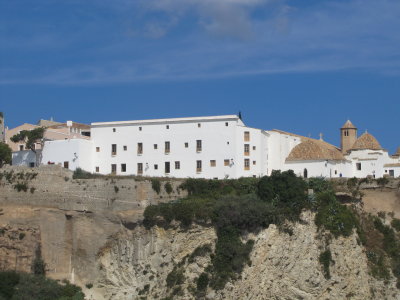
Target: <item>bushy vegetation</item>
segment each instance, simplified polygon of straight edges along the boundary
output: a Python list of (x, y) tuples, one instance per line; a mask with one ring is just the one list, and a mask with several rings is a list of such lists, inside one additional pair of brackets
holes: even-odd
[(0, 142), (0, 168), (3, 167), (4, 164), (11, 164), (12, 158), (12, 149), (6, 144), (2, 142)]
[(391, 225), (396, 231), (400, 232), (400, 219), (394, 218), (393, 219), (391, 223)]
[(74, 171), (73, 175), (73, 179), (88, 179), (95, 178), (92, 176), (97, 176), (80, 168), (78, 168)]
[(346, 206), (339, 203), (336, 199), (335, 195), (330, 191), (325, 191), (317, 194), (316, 198), (317, 202), (316, 205), (317, 209), (317, 213), (315, 219), (315, 223), (319, 228), (323, 227), (325, 229), (330, 231), (335, 237), (341, 236), (350, 236), (352, 233), (354, 228), (359, 229), (359, 222), (357, 217), (353, 211)]
[(43, 276), (41, 276), (23, 273), (18, 273), (11, 271), (2, 271), (0, 274), (0, 299), (21, 300), (84, 300), (84, 295), (79, 287), (71, 284), (68, 282), (58, 283), (57, 281), (49, 279)]
[[(180, 187), (188, 191), (189, 197), (175, 202), (149, 206), (144, 213), (144, 226), (149, 227), (156, 225), (166, 227), (170, 226), (173, 220), (179, 221), (181, 226), (188, 227), (194, 222), (201, 224), (212, 224), (216, 229), (218, 238), (215, 251), (212, 256), (211, 264), (208, 269), (210, 274), (210, 285), (217, 290), (224, 287), (227, 281), (238, 277), (246, 263), (250, 263), (249, 257), (254, 241), (243, 242), (241, 236), (246, 232), (255, 232), (272, 224), (282, 225), (288, 220), (298, 220), (301, 210), (308, 204), (306, 193), (307, 184), (291, 171), (283, 172), (276, 171), (270, 177), (262, 178), (243, 178), (236, 180), (220, 180), (188, 179)], [(174, 282), (173, 278), (177, 270), (170, 274), (168, 282)], [(211, 251), (211, 247), (204, 249), (198, 249), (198, 252)]]
[(151, 180), (152, 188), (157, 194), (160, 194), (161, 190), (161, 183), (159, 179), (155, 178)]
[(321, 253), (319, 257), (319, 261), (323, 267), (324, 273), (324, 275), (326, 279), (330, 279), (331, 278), (330, 271), (330, 264), (333, 262), (331, 253), (332, 252), (328, 249)]
[(170, 182), (166, 182), (164, 186), (164, 188), (167, 194), (169, 195), (173, 192), (173, 188)]
[[(315, 222), (319, 229), (329, 231), (335, 239), (340, 236), (349, 237), (355, 230), (358, 234), (358, 240), (361, 244), (366, 245), (374, 240), (362, 217), (358, 215), (352, 206), (345, 205), (336, 200), (334, 182), (319, 178), (311, 178), (306, 181), (296, 175), (291, 171), (282, 172), (274, 171), (271, 175), (260, 178), (243, 178), (236, 180), (220, 180), (188, 179), (179, 187), (188, 191), (188, 197), (172, 202), (148, 206), (145, 211), (143, 224), (148, 228), (157, 225), (165, 228), (177, 225), (172, 221), (177, 221), (180, 226), (185, 228), (194, 223), (208, 226), (213, 225), (218, 236), (213, 254), (211, 245), (203, 249), (197, 248), (189, 258), (189, 263), (193, 262), (197, 254), (210, 255), (211, 262), (202, 276), (196, 280), (198, 294), (209, 286), (215, 289), (222, 289), (228, 281), (237, 279), (242, 271), (246, 264), (252, 264), (249, 259), (254, 242), (243, 237), (250, 233), (256, 233), (260, 230), (274, 224), (285, 233), (292, 234), (289, 223), (299, 221), (301, 210), (310, 209), (316, 213)], [(390, 257), (391, 267), (394, 274), (400, 274), (400, 265), (398, 257), (399, 246), (392, 228), (383, 227), (379, 230), (383, 235), (381, 248), (366, 248), (374, 251), (368, 251), (371, 269), (371, 273), (387, 278), (388, 270), (383, 269), (386, 264), (386, 257)], [(322, 252), (319, 258), (326, 278), (330, 277), (329, 267), (333, 262), (327, 239), (326, 250)], [(347, 189), (352, 191), (354, 199), (361, 197), (358, 178), (343, 181)], [(180, 272), (183, 264), (174, 268), (167, 279), (169, 286), (178, 285), (183, 276)], [(307, 189), (313, 189), (313, 194), (307, 194)]]

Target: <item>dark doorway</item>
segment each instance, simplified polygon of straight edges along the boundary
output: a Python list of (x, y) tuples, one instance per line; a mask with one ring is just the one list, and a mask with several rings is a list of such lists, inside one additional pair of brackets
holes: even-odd
[(303, 173), (303, 177), (306, 178), (308, 178), (308, 173), (307, 169), (304, 169)]
[(170, 162), (165, 162), (165, 173), (168, 174), (170, 173)]

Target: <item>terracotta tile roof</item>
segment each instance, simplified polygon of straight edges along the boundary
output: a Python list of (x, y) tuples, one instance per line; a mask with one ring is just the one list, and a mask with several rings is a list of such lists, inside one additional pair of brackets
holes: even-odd
[(357, 129), (352, 123), (350, 120), (345, 121), (347, 122), (342, 126), (342, 129)]
[(376, 150), (383, 150), (383, 149), (375, 137), (370, 134), (366, 132), (358, 138), (350, 150), (361, 150), (365, 149)]
[(308, 139), (299, 144), (293, 148), (286, 160), (287, 161), (292, 161), (313, 160), (345, 160), (343, 154), (334, 146), (321, 140), (316, 140), (308, 138)]

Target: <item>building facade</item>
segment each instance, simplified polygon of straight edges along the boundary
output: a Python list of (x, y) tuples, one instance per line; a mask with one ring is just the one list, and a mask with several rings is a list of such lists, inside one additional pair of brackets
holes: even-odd
[[(267, 131), (246, 126), (237, 115), (224, 115), (222, 116), (106, 122), (91, 123), (90, 138), (70, 126), (67, 132), (58, 132), (66, 138), (47, 140), (42, 153), (42, 164), (59, 164), (72, 170), (80, 168), (95, 174), (105, 174), (187, 178), (219, 178), (258, 177), (271, 174), (272, 170), (293, 170), (297, 175), (305, 177), (367, 177), (400, 176), (400, 148), (395, 155), (389, 155), (371, 134), (365, 133), (358, 138), (356, 127), (348, 120), (340, 129), (341, 143), (340, 148), (319, 139), (310, 138), (274, 129)], [(13, 163), (22, 164), (30, 155), (20, 150)], [(51, 134), (52, 127), (61, 125), (53, 125), (46, 130), (47, 135)]]
[(158, 176), (205, 178), (233, 178), (265, 175), (267, 168), (267, 160), (265, 156), (260, 154), (267, 152), (267, 134), (263, 130), (246, 127), (236, 114), (225, 116), (147, 120), (139, 121), (92, 123), (92, 139), (94, 147), (94, 164), (92, 172), (103, 174)]

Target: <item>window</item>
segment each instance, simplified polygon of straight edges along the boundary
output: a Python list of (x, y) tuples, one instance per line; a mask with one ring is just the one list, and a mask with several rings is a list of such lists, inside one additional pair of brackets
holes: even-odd
[(116, 128), (113, 128), (113, 132), (116, 132)]
[(64, 167), (64, 168), (68, 169), (69, 167), (69, 162), (67, 161), (65, 161), (63, 165)]
[(256, 150), (256, 146), (253, 146), (253, 150)]
[(210, 167), (216, 167), (216, 160), (210, 160)]
[(97, 173), (99, 172), (99, 168), (98, 165), (95, 169)]
[(158, 170), (158, 164), (154, 164), (154, 169), (157, 170)]
[(224, 162), (224, 166), (229, 166), (230, 165), (229, 160), (230, 159), (225, 159)]
[(137, 154), (139, 155), (143, 154), (143, 143), (138, 143), (137, 146)]
[(158, 145), (156, 144), (154, 144), (154, 149), (157, 150), (158, 149)]
[(167, 141), (165, 143), (165, 153), (170, 153), (170, 143), (171, 142)]
[(188, 148), (189, 147), (189, 143), (187, 142), (185, 142), (184, 146), (185, 144), (185, 148)]
[(32, 168), (36, 167), (35, 166), (35, 164), (36, 163), (33, 162), (29, 163), (29, 167)]
[(197, 160), (196, 163), (196, 172), (199, 173), (202, 171), (202, 162), (201, 160)]
[(117, 171), (117, 165), (116, 164), (112, 164), (111, 167), (111, 174), (115, 175)]
[(24, 150), (24, 145), (19, 145), (19, 150), (22, 151)]
[(227, 144), (228, 145), (231, 143), (228, 141)]
[(253, 165), (256, 165), (256, 161), (253, 161)]
[(244, 141), (250, 141), (250, 132), (249, 131), (245, 131), (244, 134)]
[(244, 170), (250, 170), (250, 160), (249, 159), (245, 159), (244, 162)]
[(126, 164), (121, 164), (121, 172), (126, 172)]
[(202, 150), (202, 141), (200, 140), (196, 140), (196, 150), (197, 152), (201, 152)]
[(178, 169), (179, 171), (180, 167), (180, 161), (175, 161), (175, 169)]
[(125, 151), (127, 151), (127, 146), (125, 144), (123, 147), (124, 152)]
[(200, 123), (197, 124), (199, 129), (201, 127), (201, 123)]
[(112, 151), (111, 152), (113, 153), (111, 153), (114, 157), (117, 153), (117, 145), (116, 144), (112, 144)]
[(169, 129), (169, 125), (166, 125), (166, 129)]
[(142, 127), (139, 127), (139, 131), (142, 131)]
[(165, 162), (165, 173), (168, 174), (170, 173), (170, 162)]
[(248, 144), (244, 144), (244, 154), (245, 156), (249, 156), (250, 154), (250, 145)]
[(361, 163), (356, 163), (356, 169), (359, 171), (361, 171)]
[(96, 147), (96, 152), (100, 152), (100, 147)]
[(225, 126), (227, 127), (228, 126), (228, 122), (225, 122)]
[(138, 175), (142, 175), (143, 173), (143, 163), (137, 163), (137, 173)]

